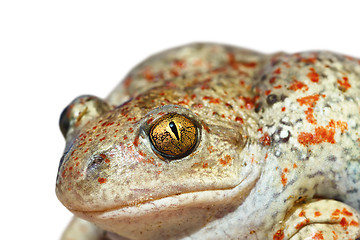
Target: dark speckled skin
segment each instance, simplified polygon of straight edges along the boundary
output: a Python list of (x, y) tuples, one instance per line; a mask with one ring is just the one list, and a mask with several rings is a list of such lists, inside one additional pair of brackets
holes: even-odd
[[(77, 238), (86, 240), (86, 234), (75, 232), (80, 224), (88, 224), (88, 228), (113, 239), (308, 239), (355, 239), (360, 236), (359, 218), (360, 204), (360, 60), (329, 52), (308, 52), (293, 54), (280, 53), (271, 55), (265, 55), (244, 49), (214, 44), (192, 44), (164, 52), (149, 58), (132, 70), (122, 83), (105, 100), (87, 96), (78, 98), (67, 108), (62, 116), (62, 128), (67, 144), (59, 169), (56, 191), (61, 202), (76, 215), (96, 224), (98, 228), (86, 222), (71, 224), (63, 239)], [(148, 133), (153, 123), (162, 116), (174, 112), (181, 114), (194, 120), (199, 128), (200, 137), (193, 153), (175, 161), (165, 161), (152, 151)]]

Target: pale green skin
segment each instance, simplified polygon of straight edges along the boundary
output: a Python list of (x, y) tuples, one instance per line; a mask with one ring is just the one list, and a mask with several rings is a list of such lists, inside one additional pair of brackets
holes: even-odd
[[(148, 59), (131, 71), (122, 83), (103, 101), (92, 97), (88, 102), (76, 100), (68, 112), (69, 127), (64, 132), (67, 143), (57, 179), (56, 193), (60, 201), (77, 216), (89, 221), (74, 220), (64, 235), (63, 239), (131, 239), (303, 239), (320, 234), (326, 239), (354, 239), (360, 236), (359, 218), (360, 202), (360, 148), (359, 144), (360, 68), (358, 60), (327, 52), (265, 55), (248, 50), (215, 44), (193, 44), (164, 52)], [(192, 119), (199, 125), (200, 141), (192, 154), (175, 161), (165, 161), (153, 152), (148, 135), (149, 129), (156, 119), (169, 112), (176, 112)], [(300, 139), (301, 133), (314, 133), (316, 127), (329, 125), (330, 120), (345, 122), (347, 128), (334, 127), (334, 142), (303, 143)], [(321, 94), (313, 107), (316, 124), (309, 122), (306, 112), (310, 105), (301, 105), (297, 99), (316, 94)], [(306, 84), (308, 89), (294, 90), (290, 87), (295, 78)], [(351, 86), (348, 90), (341, 89), (338, 80), (346, 75)], [(320, 77), (318, 82), (310, 81), (309, 68), (314, 68)], [(335, 219), (333, 213), (335, 209), (345, 209), (351, 213)], [(269, 99), (267, 90), (279, 97), (276, 102)], [(338, 224), (344, 218), (350, 225)], [(306, 210), (306, 216), (298, 216), (302, 210)], [(276, 76), (276, 85), (270, 79)], [(307, 224), (297, 225), (307, 219)], [(318, 211), (322, 216), (315, 216)]]

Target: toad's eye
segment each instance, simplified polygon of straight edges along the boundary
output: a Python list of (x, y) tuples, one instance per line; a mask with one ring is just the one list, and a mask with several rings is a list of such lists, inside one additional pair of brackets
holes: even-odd
[(175, 113), (170, 113), (163, 116), (157, 120), (151, 128), (149, 133), (152, 146), (153, 150), (158, 154), (163, 157), (170, 160), (182, 158), (190, 154), (194, 149), (197, 144), (198, 138), (198, 127), (193, 120), (185, 116)]

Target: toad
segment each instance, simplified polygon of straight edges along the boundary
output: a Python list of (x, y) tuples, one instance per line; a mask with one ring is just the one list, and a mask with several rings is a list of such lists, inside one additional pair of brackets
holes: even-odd
[(218, 44), (198, 43), (171, 49), (153, 56), (136, 66), (110, 94), (106, 99), (84, 94), (67, 105), (60, 118), (60, 128), (66, 140), (65, 150), (61, 159), (56, 184), (56, 193), (60, 201), (76, 216), (63, 235), (63, 239), (267, 239), (281, 240), (290, 239), (355, 239), (360, 237), (360, 60), (349, 56), (327, 52), (278, 53), (268, 55), (240, 48)]

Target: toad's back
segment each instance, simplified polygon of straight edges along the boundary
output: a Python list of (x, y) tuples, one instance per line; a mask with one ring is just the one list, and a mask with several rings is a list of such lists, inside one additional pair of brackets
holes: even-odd
[(105, 229), (112, 238), (148, 239), (301, 239), (317, 235), (329, 239), (334, 237), (354, 239), (359, 236), (360, 184), (359, 107), (360, 97), (360, 65), (357, 59), (327, 52), (308, 52), (290, 55), (282, 53), (269, 55), (227, 46), (212, 44), (193, 44), (164, 52), (148, 59), (135, 68), (105, 101), (92, 96), (83, 96), (73, 101), (61, 116), (61, 125), (67, 144), (59, 169), (57, 184), (57, 194), (61, 202), (78, 216), (96, 224), (101, 229)]

